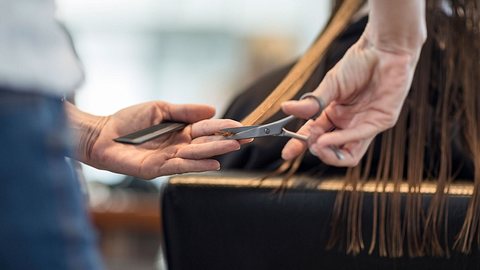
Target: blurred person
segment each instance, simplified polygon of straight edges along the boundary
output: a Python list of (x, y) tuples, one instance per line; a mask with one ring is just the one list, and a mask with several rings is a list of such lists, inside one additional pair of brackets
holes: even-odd
[[(81, 111), (72, 104), (62, 101), (62, 97), (73, 92), (83, 78), (81, 66), (73, 50), (68, 36), (55, 20), (55, 5), (53, 0), (0, 0), (0, 139), (1, 143), (0, 172), (3, 187), (0, 191), (0, 269), (101, 269), (102, 265), (93, 231), (76, 177), (65, 161), (66, 156), (74, 157), (97, 168), (149, 179), (159, 176), (185, 172), (219, 170), (220, 163), (210, 157), (240, 149), (238, 141), (221, 140), (219, 136), (210, 136), (220, 129), (238, 126), (238, 123), (230, 120), (210, 119), (214, 114), (214, 109), (204, 105), (175, 105), (159, 101), (146, 103), (130, 107), (106, 117), (95, 116)], [(113, 142), (113, 138), (156, 124), (165, 120), (191, 123), (180, 132), (170, 134), (138, 146), (126, 145)], [(69, 123), (76, 136), (70, 136)]]

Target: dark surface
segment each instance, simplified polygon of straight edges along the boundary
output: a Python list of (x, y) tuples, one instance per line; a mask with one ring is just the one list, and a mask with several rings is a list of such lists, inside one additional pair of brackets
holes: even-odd
[[(479, 269), (480, 260), (477, 252), (469, 256), (454, 254), (450, 259), (428, 257), (411, 259), (407, 258), (397, 259), (382, 258), (364, 253), (357, 256), (346, 255), (344, 250), (327, 251), (325, 245), (330, 232), (329, 219), (335, 196), (334, 192), (303, 189), (288, 190), (281, 198), (270, 189), (260, 188), (183, 185), (168, 184), (162, 197), (162, 210), (166, 252), (169, 270), (230, 269), (246, 270), (259, 269), (316, 269), (443, 269)], [(450, 242), (461, 225), (468, 199), (464, 197), (451, 197), (449, 206)], [(372, 196), (367, 194), (364, 203), (364, 237), (368, 246), (371, 230)]]

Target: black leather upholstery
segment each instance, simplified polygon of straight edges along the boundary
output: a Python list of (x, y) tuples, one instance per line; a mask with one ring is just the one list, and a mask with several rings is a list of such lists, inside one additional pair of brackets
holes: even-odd
[[(344, 251), (337, 250), (327, 251), (325, 245), (330, 232), (329, 220), (336, 192), (298, 188), (290, 189), (284, 194), (280, 196), (270, 188), (260, 188), (249, 186), (232, 186), (189, 184), (169, 184), (165, 187), (162, 197), (162, 217), (165, 241), (164, 248), (169, 270), (232, 269), (244, 270), (265, 269), (285, 270), (290, 269), (337, 269), (480, 269), (480, 258), (478, 252), (468, 256), (455, 254), (449, 259), (428, 257), (411, 259), (407, 258), (395, 259), (381, 258), (376, 255), (363, 254), (356, 256), (346, 255)], [(461, 226), (467, 203), (467, 197), (450, 197), (449, 206), (450, 241)], [(364, 203), (364, 212), (367, 216), (363, 225), (365, 238), (368, 246), (371, 227), (369, 212), (372, 208), (372, 196), (367, 194)]]

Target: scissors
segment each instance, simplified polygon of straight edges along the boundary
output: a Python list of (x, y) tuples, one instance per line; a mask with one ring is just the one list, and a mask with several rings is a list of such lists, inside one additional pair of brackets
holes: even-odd
[[(275, 136), (295, 138), (303, 141), (307, 141), (308, 137), (288, 130), (283, 127), (297, 117), (291, 115), (276, 121), (262, 125), (251, 126), (247, 126), (234, 128), (228, 128), (220, 130), (224, 134), (226, 139), (232, 139), (239, 140), (243, 139), (264, 137)], [(343, 153), (335, 146), (330, 146), (330, 149), (335, 153), (336, 157), (340, 160), (344, 159)]]

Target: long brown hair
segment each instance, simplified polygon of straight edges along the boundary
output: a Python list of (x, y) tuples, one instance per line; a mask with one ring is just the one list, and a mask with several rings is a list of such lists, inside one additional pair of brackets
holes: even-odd
[[(368, 250), (370, 254), (377, 250), (380, 256), (400, 257), (406, 254), (412, 257), (428, 255), (439, 256), (450, 255), (450, 246), (460, 252), (469, 253), (474, 244), (480, 244), (480, 128), (480, 90), (477, 86), (477, 81), (480, 76), (480, 22), (479, 1), (475, 0), (453, 1), (429, 0), (427, 4), (427, 19), (428, 37), (421, 54), (409, 95), (396, 126), (379, 136), (380, 144), (373, 143), (361, 164), (347, 171), (344, 189), (337, 195), (332, 218), (332, 228), (333, 232), (328, 244), (329, 248), (346, 245), (348, 253), (357, 254), (365, 248), (362, 232), (363, 194), (360, 187), (373, 176), (376, 186), (373, 200), (373, 216), (372, 237)], [(473, 164), (473, 191), (463, 225), (453, 243), (448, 243), (447, 230), (448, 230), (447, 217), (448, 191), (460, 164), (452, 164), (452, 145), (463, 150), (467, 160)], [(420, 187), (423, 181), (436, 181), (436, 189), (425, 211), (421, 208), (424, 203)], [(408, 184), (408, 191), (403, 202), (399, 191), (401, 184)], [(376, 171), (372, 171), (372, 157), (374, 153), (379, 153)], [(385, 192), (386, 185), (393, 182), (393, 192)], [(345, 232), (347, 237), (338, 237)], [(346, 239), (346, 243), (342, 243), (342, 239)]]
[[(376, 138), (359, 166), (347, 170), (342, 190), (337, 195), (332, 216), (332, 232), (327, 247), (346, 247), (346, 253), (357, 254), (367, 249), (369, 253), (378, 252), (379, 256), (398, 257), (406, 255), (413, 257), (428, 255), (449, 256), (451, 248), (464, 253), (469, 253), (473, 245), (480, 244), (480, 131), (480, 93), (476, 82), (480, 77), (480, 25), (479, 0), (427, 0), (427, 19), (428, 37), (421, 54), (409, 95), (396, 125)], [(359, 0), (334, 1), (332, 18), (315, 43), (297, 63), (270, 96), (241, 122), (248, 125), (261, 123), (279, 110), (282, 101), (292, 98), (312, 74), (314, 66), (320, 61), (329, 45), (344, 28), (365, 1)], [(453, 149), (461, 150), (465, 163), (472, 167), (473, 190), (463, 224), (453, 243), (449, 243), (447, 217), (448, 193), (458, 171), (461, 166), (453, 162)], [(374, 180), (373, 211), (363, 209), (364, 192), (361, 187)], [(362, 225), (365, 212), (372, 212), (372, 231), (369, 245), (365, 245)], [(434, 181), (436, 188), (430, 200), (426, 201), (422, 194), (421, 187), (426, 181)], [(287, 172), (287, 179), (295, 172), (301, 160), (299, 157), (295, 162), (285, 162), (277, 172)], [(401, 186), (408, 186), (404, 200), (400, 192)], [(388, 193), (387, 186), (391, 189)]]

